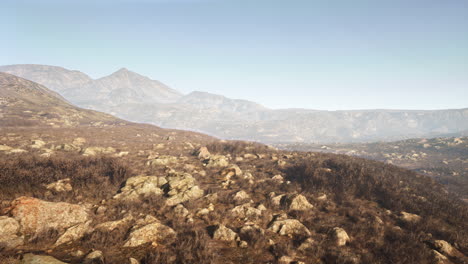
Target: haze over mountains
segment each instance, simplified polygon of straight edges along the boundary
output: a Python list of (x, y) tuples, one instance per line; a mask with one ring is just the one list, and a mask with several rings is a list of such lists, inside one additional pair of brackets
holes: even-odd
[(69, 103), (61, 96), (57, 93), (50, 90), (43, 86), (28, 80), (9, 74), (0, 72), (0, 126), (6, 127), (13, 126), (35, 126), (40, 125), (54, 127), (62, 126), (67, 127), (72, 127), (80, 125), (103, 125), (112, 123), (123, 122), (123, 121), (104, 113), (79, 108)]
[(59, 93), (69, 101), (81, 107), (106, 112), (131, 121), (150, 123), (165, 127), (198, 131), (228, 139), (242, 139), (266, 142), (357, 142), (382, 140), (386, 141), (417, 137), (428, 137), (449, 134), (465, 134), (468, 129), (468, 108), (445, 110), (372, 110), (324, 111), (301, 109), (269, 109), (252, 101), (230, 99), (223, 96), (198, 91), (185, 95), (161, 83), (123, 68), (108, 76), (94, 80), (82, 72), (68, 70), (60, 67), (40, 65), (12, 65), (8, 66), (0, 66), (0, 70), (41, 84)]

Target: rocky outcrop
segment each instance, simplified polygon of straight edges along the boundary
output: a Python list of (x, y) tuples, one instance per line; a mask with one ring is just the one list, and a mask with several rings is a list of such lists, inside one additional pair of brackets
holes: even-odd
[(55, 230), (62, 232), (73, 226), (85, 223), (90, 220), (87, 209), (81, 205), (72, 204), (61, 202), (56, 203), (44, 201), (39, 199), (23, 196), (13, 201), (10, 208), (10, 212), (13, 218), (17, 220), (20, 224), (22, 234), (36, 234), (50, 230)]
[(162, 195), (164, 191), (160, 188), (168, 182), (164, 177), (150, 176), (146, 176), (137, 176), (129, 178), (125, 183), (125, 187), (121, 188), (119, 193), (113, 197), (116, 199), (120, 199), (129, 201), (133, 201), (138, 200), (140, 196), (147, 197), (153, 195)]
[(310, 236), (310, 232), (307, 227), (306, 227), (299, 221), (295, 219), (289, 219), (279, 220), (283, 218), (277, 217), (269, 226), (268, 230), (285, 236), (298, 236), (296, 235), (303, 236)]
[(173, 206), (187, 201), (192, 199), (196, 199), (202, 197), (205, 192), (195, 184), (195, 178), (191, 175), (187, 173), (171, 173), (167, 178), (167, 183), (163, 186), (165, 193), (168, 197), (166, 201), (166, 205)]
[(231, 215), (240, 219), (249, 220), (256, 220), (260, 218), (262, 214), (262, 210), (252, 207), (250, 203), (246, 203), (246, 204), (239, 205), (230, 210), (231, 214)]

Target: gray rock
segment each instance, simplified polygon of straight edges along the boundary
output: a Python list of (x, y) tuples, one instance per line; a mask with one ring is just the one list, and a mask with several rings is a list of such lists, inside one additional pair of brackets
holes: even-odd
[(50, 256), (39, 255), (35, 255), (30, 253), (24, 255), (22, 260), (21, 263), (24, 264), (65, 264), (67, 263), (58, 260)]

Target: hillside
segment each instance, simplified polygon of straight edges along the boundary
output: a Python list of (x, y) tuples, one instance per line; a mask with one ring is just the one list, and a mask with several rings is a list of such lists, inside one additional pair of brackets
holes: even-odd
[(0, 70), (40, 83), (58, 92), (71, 102), (79, 106), (105, 112), (131, 121), (149, 123), (164, 127), (197, 131), (227, 139), (238, 139), (259, 141), (264, 143), (291, 142), (319, 143), (389, 141), (420, 137), (435, 137), (440, 135), (464, 133), (468, 130), (468, 109), (434, 110), (364, 110), (342, 111), (320, 111), (304, 109), (269, 109), (254, 102), (232, 99), (219, 95), (202, 92), (195, 92), (184, 95), (158, 82), (125, 69), (120, 70), (110, 75), (94, 81), (77, 71), (69, 71), (59, 67), (38, 65), (13, 65), (11, 66), (0, 66)]
[[(318, 263), (326, 264), (339, 263), (466, 263), (468, 252), (468, 206), (429, 177), (382, 162), (336, 154), (286, 151), (251, 142), (223, 141), (201, 134), (125, 122), (103, 128), (87, 124), (71, 127), (59, 122), (57, 126), (0, 126), (0, 263), (128, 263), (132, 264), (179, 263)], [(22, 106), (71, 106), (41, 86), (9, 75), (5, 75), (2, 87), (22, 87), (15, 90), (14, 97), (41, 101)], [(23, 109), (8, 103), (2, 108), (10, 114)], [(78, 114), (84, 115), (89, 111), (75, 108)]]
[(379, 142), (364, 144), (330, 144), (326, 145), (316, 144), (305, 144), (301, 143), (291, 144), (276, 144), (277, 147), (289, 150), (323, 152), (356, 156), (368, 159), (376, 160), (395, 165), (412, 170), (418, 173), (429, 176), (447, 187), (450, 191), (459, 195), (468, 202), (468, 137), (463, 137), (438, 138), (422, 139), (415, 139), (392, 142)]
[(89, 110), (86, 110), (73, 106), (57, 93), (52, 91), (41, 85), (12, 75), (0, 72), (0, 124), (2, 127), (9, 126), (76, 126), (85, 124), (106, 125), (112, 124), (124, 121), (118, 119), (107, 114)]

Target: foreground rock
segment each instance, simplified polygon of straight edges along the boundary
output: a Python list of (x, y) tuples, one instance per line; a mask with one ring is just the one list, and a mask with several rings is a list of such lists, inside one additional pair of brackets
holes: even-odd
[(23, 244), (23, 238), (19, 236), (18, 235), (20, 228), (18, 221), (17, 221), (13, 218), (12, 218), (5, 216), (0, 216), (0, 249), (2, 248), (11, 249), (9, 248), (14, 248)]
[(44, 201), (39, 199), (23, 196), (13, 201), (10, 210), (11, 216), (20, 223), (22, 234), (36, 234), (50, 230), (57, 230), (58, 232), (62, 232), (69, 228), (79, 224), (82, 224), (90, 220), (87, 209), (81, 205), (72, 204), (61, 202), (56, 203)]
[(154, 246), (156, 246), (161, 243), (166, 242), (170, 242), (174, 238), (176, 234), (174, 230), (168, 226), (164, 225), (155, 219), (153, 222), (148, 224), (141, 227), (136, 226), (132, 229), (128, 239), (124, 245), (124, 247), (137, 247), (145, 244), (150, 243)]
[(50, 256), (36, 255), (29, 253), (23, 256), (22, 264), (65, 264), (67, 263), (58, 260)]

